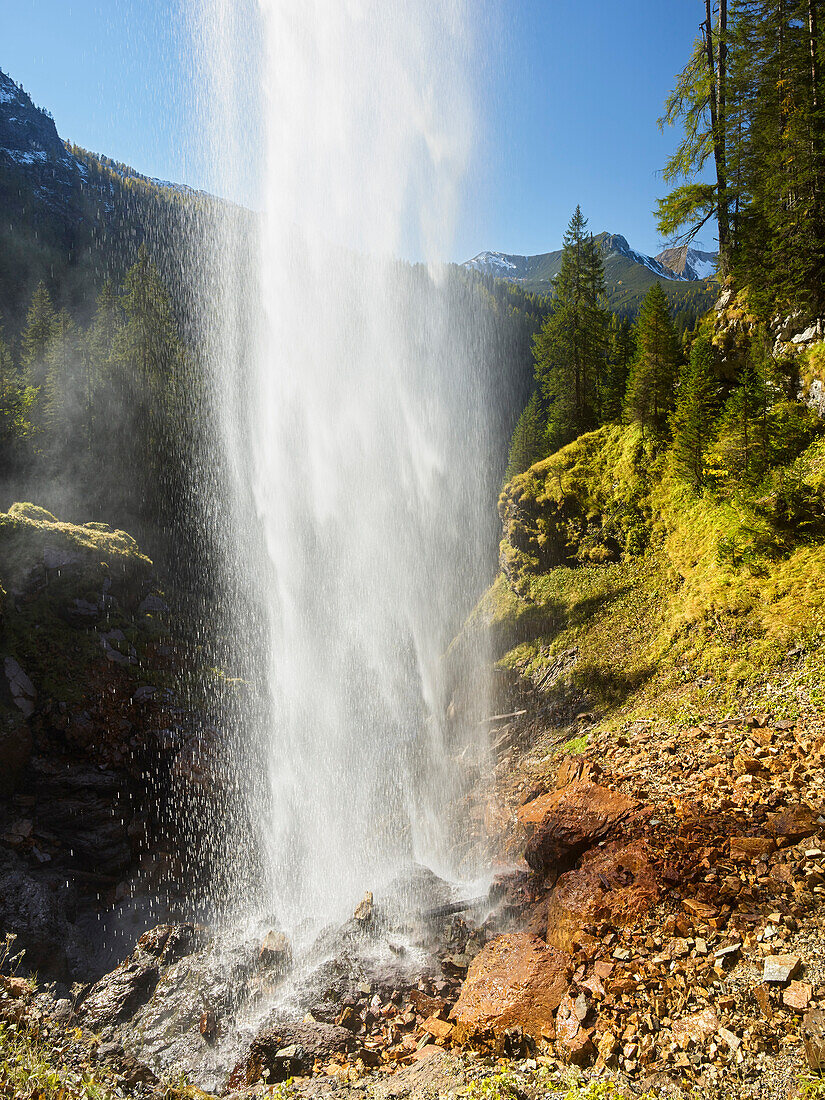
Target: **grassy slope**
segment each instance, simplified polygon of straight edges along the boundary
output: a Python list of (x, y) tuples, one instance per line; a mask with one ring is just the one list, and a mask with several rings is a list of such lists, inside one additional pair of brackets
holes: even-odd
[[(500, 504), (503, 520), (502, 573), (478, 605), (467, 627), (489, 629), (497, 661), (536, 682), (559, 654), (577, 645), (579, 658), (565, 685), (574, 695), (616, 719), (655, 712), (684, 720), (748, 703), (786, 716), (823, 701), (822, 593), (825, 582), (825, 540), (779, 529), (749, 504), (694, 493), (671, 474), (668, 456), (651, 452), (634, 428), (611, 426), (585, 436), (505, 485)], [(809, 445), (789, 468), (805, 484), (820, 492), (825, 474), (825, 440)]]

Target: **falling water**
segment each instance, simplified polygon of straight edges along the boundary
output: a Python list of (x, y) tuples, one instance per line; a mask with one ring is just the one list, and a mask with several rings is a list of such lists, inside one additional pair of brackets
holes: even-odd
[(475, 873), (465, 847), (457, 843), (454, 809), (467, 784), (466, 762), (477, 750), (477, 717), (463, 725), (448, 704), (454, 685), (443, 654), (489, 578), (492, 495), (485, 336), (472, 291), (440, 263), (450, 255), (450, 232), (471, 150), (470, 0), (266, 0), (247, 6), (234, 0), (201, 0), (198, 27), (209, 88), (204, 104), (216, 190), (250, 198), (259, 213), (247, 223), (229, 204), (218, 227), (220, 266), (204, 309), (219, 425), (215, 446), (225, 454), (230, 488), (224, 564), (245, 591), (230, 625), (239, 647), (254, 648), (259, 691), (238, 719), (235, 764), (253, 820), (255, 858), (234, 851), (238, 871), (254, 867), (255, 885), (239, 875), (237, 884), (290, 932), (346, 915), (367, 889), (379, 891), (414, 862), (456, 881)]

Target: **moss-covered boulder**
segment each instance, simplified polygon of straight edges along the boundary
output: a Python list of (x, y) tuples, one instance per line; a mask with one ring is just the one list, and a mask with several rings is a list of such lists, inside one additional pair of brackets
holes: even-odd
[(639, 432), (610, 425), (583, 436), (554, 455), (538, 463), (506, 484), (499, 499), (499, 511), (503, 525), (500, 559), (503, 572), (516, 589), (528, 575), (541, 575), (558, 566), (615, 561), (626, 551), (636, 552), (644, 549), (649, 529), (650, 510), (649, 497), (651, 457)]
[[(21, 710), (29, 718), (34, 698), (57, 704), (82, 700), (94, 678), (96, 666), (109, 664), (138, 665), (134, 634), (141, 602), (153, 589), (153, 565), (130, 535), (101, 523), (75, 524), (63, 522), (44, 509), (31, 503), (14, 503), (0, 518), (0, 655), (7, 665), (5, 683), (0, 684), (0, 708)], [(8, 669), (21, 669), (26, 682), (33, 684), (33, 691), (15, 690), (16, 680)]]

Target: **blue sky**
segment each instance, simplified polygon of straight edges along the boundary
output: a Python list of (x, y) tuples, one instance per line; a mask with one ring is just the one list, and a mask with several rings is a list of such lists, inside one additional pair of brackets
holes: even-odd
[[(557, 248), (573, 208), (579, 202), (593, 229), (623, 233), (636, 248), (653, 253), (661, 247), (651, 211), (664, 186), (658, 173), (677, 136), (658, 132), (656, 121), (674, 75), (685, 62), (703, 14), (700, 0), (488, 0), (471, 0), (471, 10), (488, 11), (477, 30), (479, 65), (476, 146), (456, 231), (453, 259), (462, 260), (485, 248), (517, 253), (537, 253)], [(184, 24), (184, 0), (17, 0), (0, 0), (0, 66), (27, 89), (37, 103), (52, 110), (61, 136), (129, 164), (148, 175), (199, 185), (203, 181), (186, 136), (192, 117)]]

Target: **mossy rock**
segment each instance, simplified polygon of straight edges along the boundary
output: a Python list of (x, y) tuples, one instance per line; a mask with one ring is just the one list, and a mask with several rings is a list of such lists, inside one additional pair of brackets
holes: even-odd
[(128, 534), (100, 523), (74, 524), (59, 521), (48, 511), (30, 503), (14, 503), (6, 513), (0, 513), (0, 582), (6, 590), (19, 589), (33, 573), (42, 570), (53, 580), (68, 572), (75, 589), (85, 581), (93, 589), (98, 589), (103, 576), (108, 575), (113, 582), (137, 595), (151, 574), (152, 562), (139, 549), (134, 539)]
[(504, 486), (498, 505), (504, 531), (500, 552), (502, 571), (518, 588), (528, 575), (539, 576), (558, 566), (574, 566), (591, 563), (601, 564), (618, 560), (624, 552), (640, 552), (646, 547), (650, 508), (649, 496), (652, 458), (639, 431), (614, 425), (586, 434), (557, 453), (536, 464)]

